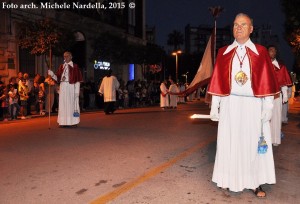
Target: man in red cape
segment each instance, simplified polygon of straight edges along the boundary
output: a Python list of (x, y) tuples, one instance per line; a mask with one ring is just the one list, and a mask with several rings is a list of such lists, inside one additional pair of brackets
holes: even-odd
[(52, 70), (48, 70), (48, 75), (49, 75), (60, 84), (59, 93), (59, 104), (58, 117), (57, 121), (61, 127), (72, 126), (77, 127), (80, 121), (79, 113), (80, 113), (79, 103), (80, 83), (83, 81), (81, 72), (77, 64), (73, 63), (72, 56), (71, 52), (65, 52), (63, 56), (64, 56), (64, 64), (61, 64), (58, 69), (55, 75)]
[[(266, 184), (275, 184), (276, 182), (269, 121), (271, 119), (274, 95), (280, 91), (275, 76), (274, 69), (266, 48), (251, 41), (250, 36), (253, 30), (253, 21), (248, 15), (241, 13), (236, 16), (233, 26), (233, 33), (235, 40), (231, 45), (219, 49), (209, 88), (208, 93), (212, 95), (212, 101), (210, 115), (212, 121), (219, 121), (218, 128), (218, 132), (217, 149), (212, 180), (218, 187), (235, 192), (239, 192), (245, 189), (252, 189), (255, 195), (260, 198), (265, 197), (266, 193), (262, 190), (261, 185)], [(265, 151), (257, 151), (262, 149)]]

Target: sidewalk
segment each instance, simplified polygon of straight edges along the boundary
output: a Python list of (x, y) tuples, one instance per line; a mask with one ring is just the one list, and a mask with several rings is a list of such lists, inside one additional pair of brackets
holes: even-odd
[[(289, 104), (289, 110), (288, 112), (292, 114), (300, 114), (300, 96), (297, 96), (294, 101), (293, 104)], [(36, 111), (31, 111), (32, 114), (28, 116), (26, 116), (26, 119), (36, 118), (43, 117), (48, 117), (49, 115), (47, 112), (45, 115), (41, 115), (37, 113), (34, 112)], [(86, 109), (85, 111), (81, 111), (81, 115), (82, 114), (93, 112), (103, 111), (103, 109), (99, 109), (95, 108), (97, 109)], [(55, 113), (51, 113), (50, 116), (57, 116), (58, 113), (57, 112)], [(11, 122), (11, 120), (6, 120), (8, 121), (1, 120), (0, 123), (3, 122)], [(17, 122), (19, 120), (21, 120), (21, 116), (18, 116)]]
[(298, 114), (300, 114), (300, 96), (297, 96), (294, 101), (293, 104), (289, 104), (289, 113)]
[[(35, 118), (48, 117), (49, 115), (49, 113), (45, 113), (44, 115), (41, 115), (35, 111), (31, 111), (31, 115), (26, 116), (26, 119), (21, 119), (21, 116), (19, 116), (18, 115), (17, 120), (11, 120), (10, 118), (7, 120), (0, 120), (0, 125), (2, 121), (2, 123), (9, 122), (18, 121), (23, 120), (21, 121)], [(82, 114), (86, 113), (102, 111), (104, 109), (86, 109), (86, 110), (79, 112)], [(58, 114), (58, 112), (53, 112), (55, 113), (51, 113), (50, 116), (57, 116)]]

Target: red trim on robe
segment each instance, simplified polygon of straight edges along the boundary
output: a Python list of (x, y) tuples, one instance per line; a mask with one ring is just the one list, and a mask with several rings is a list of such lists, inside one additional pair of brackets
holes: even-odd
[[(251, 84), (253, 91), (255, 97), (262, 97), (267, 96), (274, 95), (280, 91), (276, 78), (274, 68), (266, 48), (260, 45), (256, 44), (255, 45), (259, 55), (255, 54), (250, 48), (246, 47), (248, 54), (249, 61), (250, 66)], [(226, 96), (230, 95), (231, 89), (231, 78), (232, 64), (233, 58), (235, 54), (235, 49), (233, 49), (229, 52), (227, 54), (223, 55), (228, 46), (220, 48), (214, 68), (209, 88), (208, 93), (213, 95)]]
[(275, 72), (278, 82), (278, 83), (280, 87), (287, 86), (292, 86), (293, 84), (293, 83), (289, 74), (287, 70), (286, 66), (280, 63), (279, 62), (280, 69), (278, 69), (275, 65), (274, 68)]

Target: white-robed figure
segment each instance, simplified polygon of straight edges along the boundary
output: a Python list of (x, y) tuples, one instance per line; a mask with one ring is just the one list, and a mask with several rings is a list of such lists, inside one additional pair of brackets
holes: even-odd
[(289, 102), (290, 97), (291, 99), (292, 93), (292, 86), (290, 87), (288, 87), (287, 91), (288, 101), (287, 103), (283, 103), (282, 106), (282, 123), (287, 124), (288, 122), (288, 118)]
[(116, 92), (118, 89), (120, 85), (116, 77), (111, 75), (112, 74), (112, 70), (111, 69), (107, 71), (107, 75), (104, 77), (102, 81), (98, 92), (103, 95), (104, 99), (104, 110), (105, 114), (109, 114), (114, 113), (115, 109), (116, 96)]
[[(252, 189), (257, 197), (265, 197), (266, 193), (262, 189), (260, 185), (265, 184), (275, 184), (276, 182), (269, 121), (272, 115), (273, 97), (279, 90), (272, 64), (265, 47), (253, 43), (249, 37), (253, 30), (253, 26), (252, 19), (246, 14), (241, 13), (236, 16), (233, 26), (233, 32), (235, 40), (232, 44), (219, 49), (209, 88), (208, 93), (212, 95), (212, 100), (210, 116), (213, 121), (219, 121), (218, 128), (217, 145), (217, 149), (212, 179), (220, 188), (228, 189), (234, 192), (239, 192), (245, 189)], [(262, 132), (268, 146), (267, 153), (261, 154), (258, 150), (258, 145)]]
[(178, 94), (180, 90), (179, 89), (176, 84), (175, 84), (173, 80), (170, 80), (171, 84), (169, 88), (170, 102), (169, 106), (174, 109), (177, 108), (178, 97), (177, 92)]
[(278, 62), (276, 58), (277, 54), (277, 50), (275, 46), (274, 45), (270, 45), (269, 47), (268, 45), (268, 51), (273, 64), (276, 76), (277, 82), (281, 89), (281, 92), (275, 95), (273, 105), (274, 105), (273, 110), (272, 116), (270, 124), (271, 128), (272, 142), (274, 146), (278, 146), (281, 142), (281, 138), (282, 132), (281, 133), (282, 123), (282, 114), (283, 104), (286, 104), (288, 101), (288, 92), (287, 94), (288, 86), (292, 86), (292, 82), (289, 74), (286, 67), (281, 63)]
[(75, 128), (80, 121), (79, 113), (80, 113), (79, 103), (80, 83), (82, 80), (82, 75), (80, 70), (77, 64), (73, 63), (72, 56), (71, 52), (66, 52), (63, 54), (64, 60), (64, 64), (60, 65), (55, 75), (53, 71), (48, 70), (48, 74), (56, 81), (60, 84), (59, 89), (59, 99), (58, 116), (57, 120), (58, 124), (62, 127), (71, 126), (75, 126)]
[(167, 85), (167, 80), (165, 80), (161, 83), (160, 88), (160, 106), (163, 110), (164, 109), (169, 107), (169, 100), (168, 89), (166, 85)]

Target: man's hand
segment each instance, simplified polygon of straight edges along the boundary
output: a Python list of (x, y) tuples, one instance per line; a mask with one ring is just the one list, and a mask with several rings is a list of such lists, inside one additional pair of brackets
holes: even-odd
[(211, 120), (214, 121), (219, 121), (219, 110), (221, 98), (218, 96), (212, 96), (211, 106), (210, 117), (211, 115)]
[(52, 70), (48, 70), (48, 76), (49, 74), (52, 78), (54, 76), (54, 72)]
[(287, 88), (286, 86), (285, 86), (281, 88), (282, 94), (282, 103), (286, 103), (288, 101)]
[(272, 109), (268, 110), (263, 110), (262, 112), (261, 119), (263, 123), (270, 121), (272, 117)]
[(263, 104), (261, 105), (263, 106), (261, 115), (261, 119), (263, 123), (269, 122), (271, 120), (272, 116), (273, 102), (274, 98), (273, 96), (269, 96), (262, 99), (262, 101)]
[(219, 108), (217, 107), (211, 107), (210, 116), (212, 121), (219, 121)]

